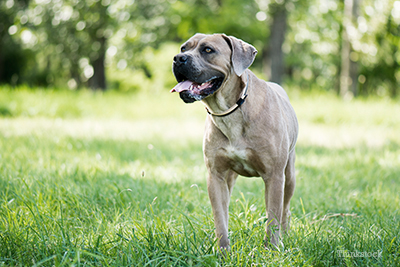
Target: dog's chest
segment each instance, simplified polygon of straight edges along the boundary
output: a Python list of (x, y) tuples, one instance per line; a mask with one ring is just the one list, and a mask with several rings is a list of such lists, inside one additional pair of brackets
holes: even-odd
[(253, 176), (260, 176), (258, 171), (257, 164), (258, 160), (256, 158), (252, 149), (246, 148), (236, 147), (229, 144), (225, 149), (225, 156), (228, 161), (231, 168), (240, 175), (252, 177)]

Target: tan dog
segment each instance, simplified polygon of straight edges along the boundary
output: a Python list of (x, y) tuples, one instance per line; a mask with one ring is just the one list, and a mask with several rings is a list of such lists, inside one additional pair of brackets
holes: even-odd
[(228, 228), (228, 210), (231, 193), (238, 174), (247, 177), (261, 176), (265, 184), (265, 199), (268, 217), (267, 234), (272, 245), (276, 247), (280, 241), (280, 230), (289, 230), (289, 203), (295, 189), (295, 145), (298, 133), (298, 125), (296, 116), (286, 93), (279, 85), (258, 79), (248, 68), (252, 64), (257, 52), (254, 47), (234, 37), (218, 34), (210, 35), (196, 34), (181, 46), (181, 53), (174, 57), (173, 68), (174, 75), (179, 83), (171, 92), (179, 92), (184, 102), (189, 103), (200, 100), (204, 103), (209, 114), (206, 120), (206, 124), (203, 147), (205, 161), (208, 171), (208, 191), (214, 216), (215, 230), (221, 248), (229, 249)]

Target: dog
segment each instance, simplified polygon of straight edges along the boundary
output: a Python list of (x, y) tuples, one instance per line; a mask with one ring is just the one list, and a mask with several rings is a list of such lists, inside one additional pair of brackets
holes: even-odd
[(277, 84), (261, 80), (248, 68), (254, 61), (257, 51), (253, 46), (235, 37), (222, 34), (207, 35), (203, 34), (196, 34), (181, 46), (181, 51), (173, 59), (173, 72), (178, 84), (170, 91), (179, 93), (181, 99), (186, 103), (201, 101), (205, 106), (207, 114), (203, 145), (204, 160), (208, 171), (207, 187), (214, 219), (216, 237), (220, 248), (226, 250), (230, 249), (228, 234), (228, 210), (231, 193), (238, 175), (249, 177), (261, 177), (265, 184), (265, 200), (268, 219), (265, 239), (267, 248), (279, 249), (281, 233), (289, 230), (290, 210), (289, 205), (295, 189), (295, 146), (298, 134), (298, 124), (295, 112), (284, 89)]

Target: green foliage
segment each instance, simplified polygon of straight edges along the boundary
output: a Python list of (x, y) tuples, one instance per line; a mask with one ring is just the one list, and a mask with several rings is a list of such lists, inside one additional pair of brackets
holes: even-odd
[[(283, 1), (261, 0), (217, 0), (163, 1), (159, 0), (145, 1), (117, 0), (87, 1), (66, 0), (60, 1), (33, 1), (7, 0), (0, 3), (0, 80), (14, 85), (24, 83), (32, 85), (80, 88), (89, 85), (96, 88), (94, 81), (100, 77), (104, 64), (107, 70), (109, 88), (119, 88), (123, 91), (140, 89), (134, 82), (126, 82), (126, 73), (137, 72), (140, 77), (143, 73), (146, 79), (157, 83), (159, 72), (152, 66), (160, 66), (154, 56), (161, 53), (165, 44), (173, 42), (177, 45), (197, 32), (211, 33), (218, 32), (236, 36), (254, 45), (259, 52), (253, 67), (259, 72), (265, 72), (265, 54), (269, 41), (269, 26), (277, 6), (283, 6), (288, 12), (288, 29), (283, 49), (285, 55), (286, 71), (284, 82), (304, 90), (317, 86), (323, 90), (339, 91), (343, 21), (343, 1), (331, 0), (291, 0)], [(351, 60), (358, 63), (357, 95), (375, 95), (397, 97), (400, 80), (400, 57), (398, 48), (400, 44), (400, 5), (398, 0), (365, 0), (359, 5), (357, 17), (350, 28)], [(168, 69), (162, 76), (171, 75)]]
[[(400, 223), (398, 175), (400, 171), (400, 160), (398, 154), (400, 147), (399, 130), (399, 107), (396, 102), (372, 99), (343, 102), (333, 95), (316, 93), (307, 96), (294, 91), (289, 93), (299, 118), (301, 132), (297, 149), (297, 186), (291, 203), (292, 221), (289, 235), (284, 235), (282, 251), (268, 251), (263, 245), (266, 218), (264, 209), (263, 184), (260, 179), (239, 178), (233, 192), (230, 208), (230, 224), (231, 252), (225, 257), (218, 253), (215, 242), (211, 207), (208, 198), (201, 144), (205, 111), (201, 104), (184, 105), (177, 95), (162, 91), (157, 94), (53, 90), (31, 90), (22, 88), (17, 90), (0, 90), (0, 107), (6, 107), (14, 117), (0, 117), (0, 264), (6, 266), (69, 266), (73, 265), (102, 266), (268, 266), (394, 266), (400, 265)], [(370, 141), (366, 132), (374, 132)]]

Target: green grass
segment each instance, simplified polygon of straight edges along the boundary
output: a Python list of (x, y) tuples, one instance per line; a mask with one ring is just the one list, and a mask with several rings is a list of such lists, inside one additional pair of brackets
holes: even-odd
[(400, 107), (395, 101), (373, 99), (344, 102), (331, 95), (304, 95), (291, 92), (291, 98), (299, 118), (301, 133), (297, 147), (297, 182), (296, 191), (291, 203), (292, 225), (291, 232), (283, 237), (284, 248), (281, 252), (265, 250), (263, 244), (266, 219), (261, 179), (239, 178), (234, 190), (230, 207), (230, 227), (231, 251), (225, 259), (218, 253), (214, 237), (213, 220), (206, 188), (206, 171), (201, 150), (203, 122), (206, 115), (201, 104), (185, 105), (178, 97), (161, 91), (137, 94), (77, 92), (59, 91), (0, 90), (0, 266), (352, 266), (400, 266), (400, 152)]

